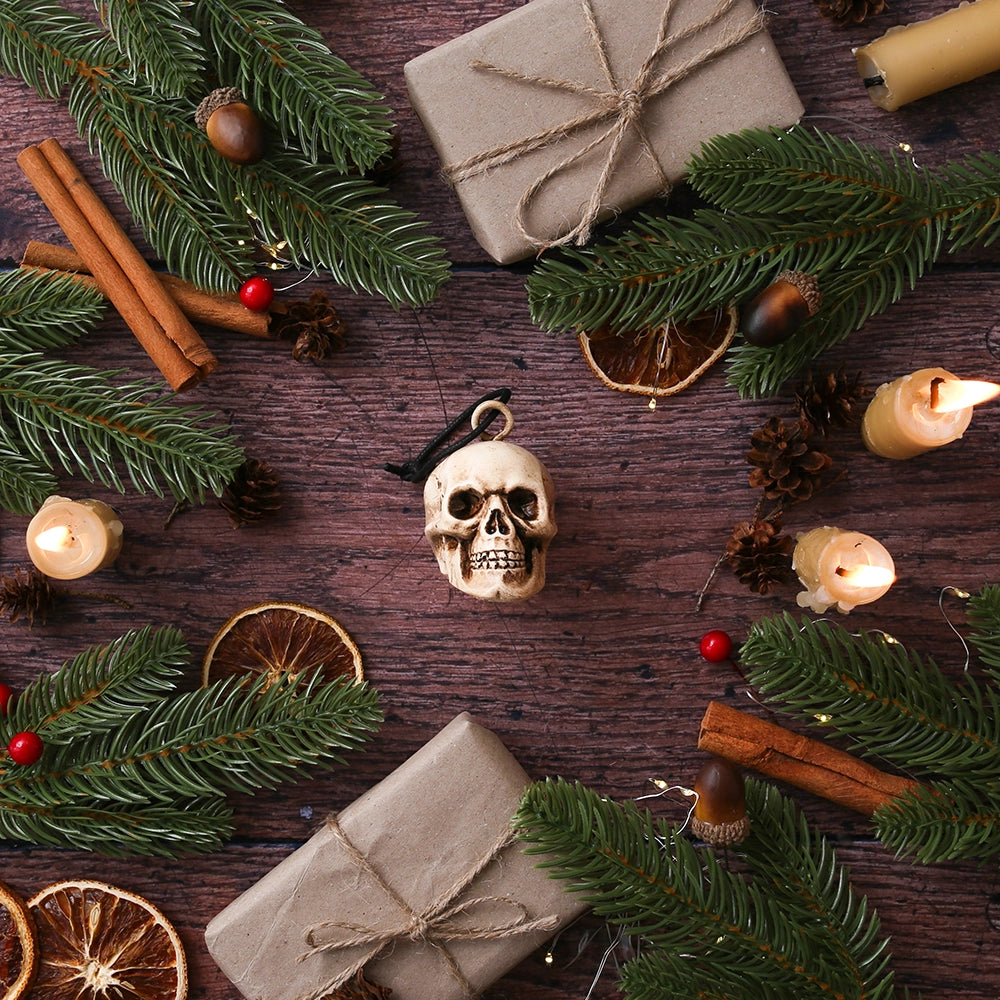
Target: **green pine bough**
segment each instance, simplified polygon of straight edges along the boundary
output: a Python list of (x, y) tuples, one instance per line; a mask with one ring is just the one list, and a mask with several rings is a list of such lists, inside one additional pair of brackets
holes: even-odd
[(128, 483), (140, 492), (161, 495), (168, 491), (178, 501), (203, 502), (207, 494), (220, 495), (246, 456), (225, 426), (214, 422), (210, 412), (162, 397), (162, 387), (147, 381), (118, 382), (114, 371), (102, 371), (50, 357), (49, 352), (70, 345), (97, 325), (105, 305), (100, 293), (63, 275), (49, 275), (26, 269), (0, 273), (0, 507), (16, 514), (31, 515), (58, 487), (57, 471), (74, 474), (124, 493)]
[(888, 153), (813, 129), (797, 126), (789, 130), (764, 129), (719, 136), (704, 144), (688, 165), (688, 183), (707, 204), (687, 218), (645, 214), (623, 235), (580, 250), (567, 250), (538, 264), (527, 282), (532, 319), (547, 331), (595, 331), (605, 327), (621, 335), (748, 301), (785, 269), (816, 274), (823, 297), (822, 308), (790, 338), (775, 348), (756, 347), (738, 339), (728, 353), (728, 379), (742, 396), (761, 397), (777, 394), (786, 380), (801, 372), (812, 360), (898, 300), (946, 252), (990, 244), (1000, 233), (1000, 156), (988, 152), (932, 170), (919, 166), (898, 147)]
[(0, 760), (0, 838), (91, 851), (114, 857), (149, 855), (172, 857), (215, 851), (232, 833), (232, 816), (224, 796), (230, 792), (249, 793), (303, 776), (308, 768), (340, 765), (346, 752), (360, 748), (382, 723), (375, 690), (352, 678), (324, 681), (322, 671), (274, 682), (264, 674), (230, 677), (190, 692), (176, 688), (189, 654), (178, 629), (144, 627), (76, 655), (53, 674), (44, 674), (10, 702), (9, 714), (0, 719), (0, 741), (5, 747), (13, 734), (24, 731), (37, 732), (45, 745), (40, 761), (26, 766)]
[(749, 837), (724, 855), (705, 845), (694, 845), (681, 831), (630, 802), (618, 804), (581, 785), (554, 778), (528, 787), (514, 821), (527, 853), (540, 856), (539, 864), (592, 906), (595, 914), (638, 941), (637, 956), (623, 966), (620, 985), (629, 1000), (721, 1000), (738, 997), (766, 997), (770, 1000), (828, 1000), (833, 997), (887, 1000), (896, 996), (887, 939), (882, 935), (878, 916), (851, 887), (848, 873), (826, 840), (809, 826), (793, 802), (765, 783), (747, 780), (747, 811), (753, 825)]
[(799, 620), (787, 614), (755, 622), (739, 654), (749, 683), (778, 708), (822, 730), (827, 737), (848, 736), (860, 754), (886, 762), (920, 781), (918, 787), (877, 809), (872, 818), (878, 838), (899, 854), (927, 863), (967, 859), (988, 859), (1000, 854), (1000, 586), (990, 585), (968, 598), (969, 645), (978, 655), (958, 682), (951, 680), (931, 658), (923, 657), (882, 632), (853, 633), (824, 621)]
[[(32, 0), (0, 0), (0, 72), (21, 79), (48, 99), (64, 97), (80, 131), (167, 269), (206, 289), (232, 292), (253, 269), (260, 254), (301, 269), (325, 269), (344, 287), (382, 296), (395, 307), (431, 302), (451, 272), (442, 247), (421, 221), (365, 176), (392, 153), (392, 114), (371, 84), (328, 48), (321, 35), (291, 14), (280, 0), (144, 0), (140, 3), (115, 0), (99, 4), (100, 25), (71, 13), (60, 5)], [(242, 167), (220, 157), (194, 122), (199, 101), (215, 86), (237, 87), (263, 122), (269, 150), (258, 164)]]

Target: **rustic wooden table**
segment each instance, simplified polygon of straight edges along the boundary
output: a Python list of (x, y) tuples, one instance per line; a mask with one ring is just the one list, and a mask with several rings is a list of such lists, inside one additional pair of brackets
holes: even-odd
[[(572, 336), (549, 337), (531, 324), (525, 300), (526, 266), (493, 267), (475, 243), (406, 96), (401, 70), (406, 60), (519, 5), (513, 0), (420, 0), (389, 6), (353, 1), (290, 4), (382, 91), (397, 114), (404, 164), (392, 191), (445, 238), (454, 275), (435, 304), (414, 313), (341, 291), (319, 277), (301, 287), (330, 291), (350, 330), (347, 349), (322, 363), (295, 363), (285, 345), (205, 330), (221, 367), (189, 397), (223, 413), (251, 456), (267, 460), (281, 475), (283, 506), (277, 518), (235, 531), (214, 503), (187, 511), (165, 528), (169, 501), (66, 483), (116, 503), (128, 528), (124, 550), (114, 568), (70, 586), (76, 595), (45, 626), (5, 622), (0, 629), (0, 675), (20, 686), (81, 650), (144, 623), (179, 625), (192, 649), (192, 677), (210, 638), (229, 614), (257, 600), (294, 599), (328, 610), (357, 638), (370, 681), (381, 693), (386, 723), (368, 750), (334, 772), (236, 802), (237, 836), (221, 853), (191, 860), (110, 861), (87, 853), (5, 844), (0, 855), (0, 876), (28, 895), (59, 877), (92, 877), (127, 887), (156, 901), (178, 925), (188, 952), (193, 997), (218, 1000), (236, 995), (204, 949), (203, 929), (213, 915), (307, 838), (321, 815), (350, 803), (465, 709), (498, 733), (532, 776), (561, 775), (622, 799), (646, 793), (650, 776), (690, 784), (702, 756), (695, 747), (699, 720), (711, 698), (756, 711), (733, 670), (701, 660), (697, 642), (708, 628), (724, 628), (739, 642), (759, 616), (797, 608), (792, 583), (759, 598), (722, 571), (700, 611), (695, 600), (733, 523), (750, 515), (757, 494), (746, 484), (748, 436), (770, 415), (789, 415), (791, 399), (739, 400), (718, 366), (686, 392), (649, 411), (644, 399), (607, 390), (590, 374)], [(893, 552), (900, 578), (887, 596), (844, 619), (853, 627), (887, 629), (959, 676), (965, 654), (939, 607), (940, 588), (1000, 582), (997, 508), (1000, 407), (986, 405), (961, 442), (912, 461), (892, 464), (869, 455), (855, 434), (840, 434), (831, 448), (849, 472), (834, 488), (797, 509), (785, 525), (792, 531), (833, 523), (874, 534)], [(382, 463), (405, 458), (478, 395), (504, 384), (513, 388), (514, 439), (543, 459), (556, 481), (559, 528), (543, 593), (523, 604), (480, 603), (448, 587), (424, 539), (420, 488), (385, 473)], [(919, 865), (897, 860), (874, 839), (866, 819), (792, 789), (810, 819), (829, 836), (883, 920), (900, 982), (934, 1000), (995, 1000), (1000, 994), (1000, 881), (995, 863)], [(853, 28), (837, 29), (808, 0), (775, 0), (770, 29), (811, 120), (819, 127), (885, 148), (902, 139), (928, 168), (975, 151), (995, 150), (1000, 119), (1000, 75), (995, 74), (888, 114), (871, 104), (857, 78), (851, 51), (891, 26), (946, 10), (949, 0), (912, 0)], [(896, 305), (827, 356), (830, 367), (843, 363), (872, 387), (920, 367), (942, 365), (971, 377), (1000, 378), (1000, 249), (947, 258)], [(27, 240), (65, 241), (13, 161), (24, 144), (59, 137), (125, 222), (119, 201), (86, 153), (63, 106), (40, 99), (18, 81), (0, 80), (0, 265), (16, 264)], [(537, 952), (488, 991), (489, 1000), (566, 1000), (587, 995), (608, 939), (599, 923), (584, 921), (561, 938), (550, 966)], [(78, 354), (94, 365), (153, 375), (147, 360), (113, 312)], [(3, 513), (1, 572), (25, 565), (24, 519)], [(612, 962), (592, 990), (594, 999), (617, 996)], [(130, 611), (83, 596), (95, 587), (130, 601)], [(684, 805), (664, 800), (657, 807), (681, 820)]]

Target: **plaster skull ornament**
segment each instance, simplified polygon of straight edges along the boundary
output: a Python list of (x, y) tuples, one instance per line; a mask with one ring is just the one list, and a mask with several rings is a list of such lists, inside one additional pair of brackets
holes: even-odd
[[(513, 424), (510, 414), (504, 405), (491, 401), (482, 405), (502, 410), (506, 418), (506, 426), (494, 439), (476, 441), (450, 454), (429, 473), (424, 489), (425, 533), (436, 556), (440, 570), (458, 590), (484, 600), (499, 602), (519, 601), (535, 595), (544, 587), (546, 552), (556, 532), (553, 481), (543, 464), (527, 450), (503, 440)], [(473, 416), (474, 427), (482, 407)]]

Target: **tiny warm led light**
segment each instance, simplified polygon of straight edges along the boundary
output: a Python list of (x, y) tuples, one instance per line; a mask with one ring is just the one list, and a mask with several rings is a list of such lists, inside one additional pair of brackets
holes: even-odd
[(855, 586), (862, 587), (879, 587), (889, 584), (895, 580), (894, 572), (883, 567), (864, 564), (858, 564), (848, 567), (837, 567), (836, 574)]
[(38, 547), (50, 552), (55, 552), (67, 548), (73, 544), (75, 538), (67, 526), (57, 525), (40, 532), (35, 540)]
[(654, 411), (657, 407), (657, 403), (655, 397), (650, 397), (647, 406), (650, 411)]
[(933, 380), (930, 387), (930, 408), (936, 413), (950, 413), (983, 403), (1000, 395), (1000, 385), (991, 382), (976, 380), (954, 380), (937, 378)]
[(662, 779), (655, 778), (650, 779), (651, 783), (661, 791), (666, 790), (669, 786), (667, 782)]
[(554, 964), (554, 956), (551, 951), (547, 951), (544, 958), (545, 964), (550, 966)]
[(819, 713), (814, 715), (814, 719), (821, 724), (827, 724), (831, 722), (833, 717), (828, 714)]

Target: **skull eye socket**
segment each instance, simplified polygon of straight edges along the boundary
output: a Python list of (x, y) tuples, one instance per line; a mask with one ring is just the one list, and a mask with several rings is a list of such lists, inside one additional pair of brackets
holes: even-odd
[(483, 505), (483, 496), (473, 489), (462, 489), (454, 492), (448, 499), (448, 510), (450, 515), (457, 520), (467, 520), (476, 515)]
[(538, 495), (527, 488), (516, 488), (509, 493), (507, 500), (512, 514), (521, 520), (530, 522), (536, 520), (539, 515)]

